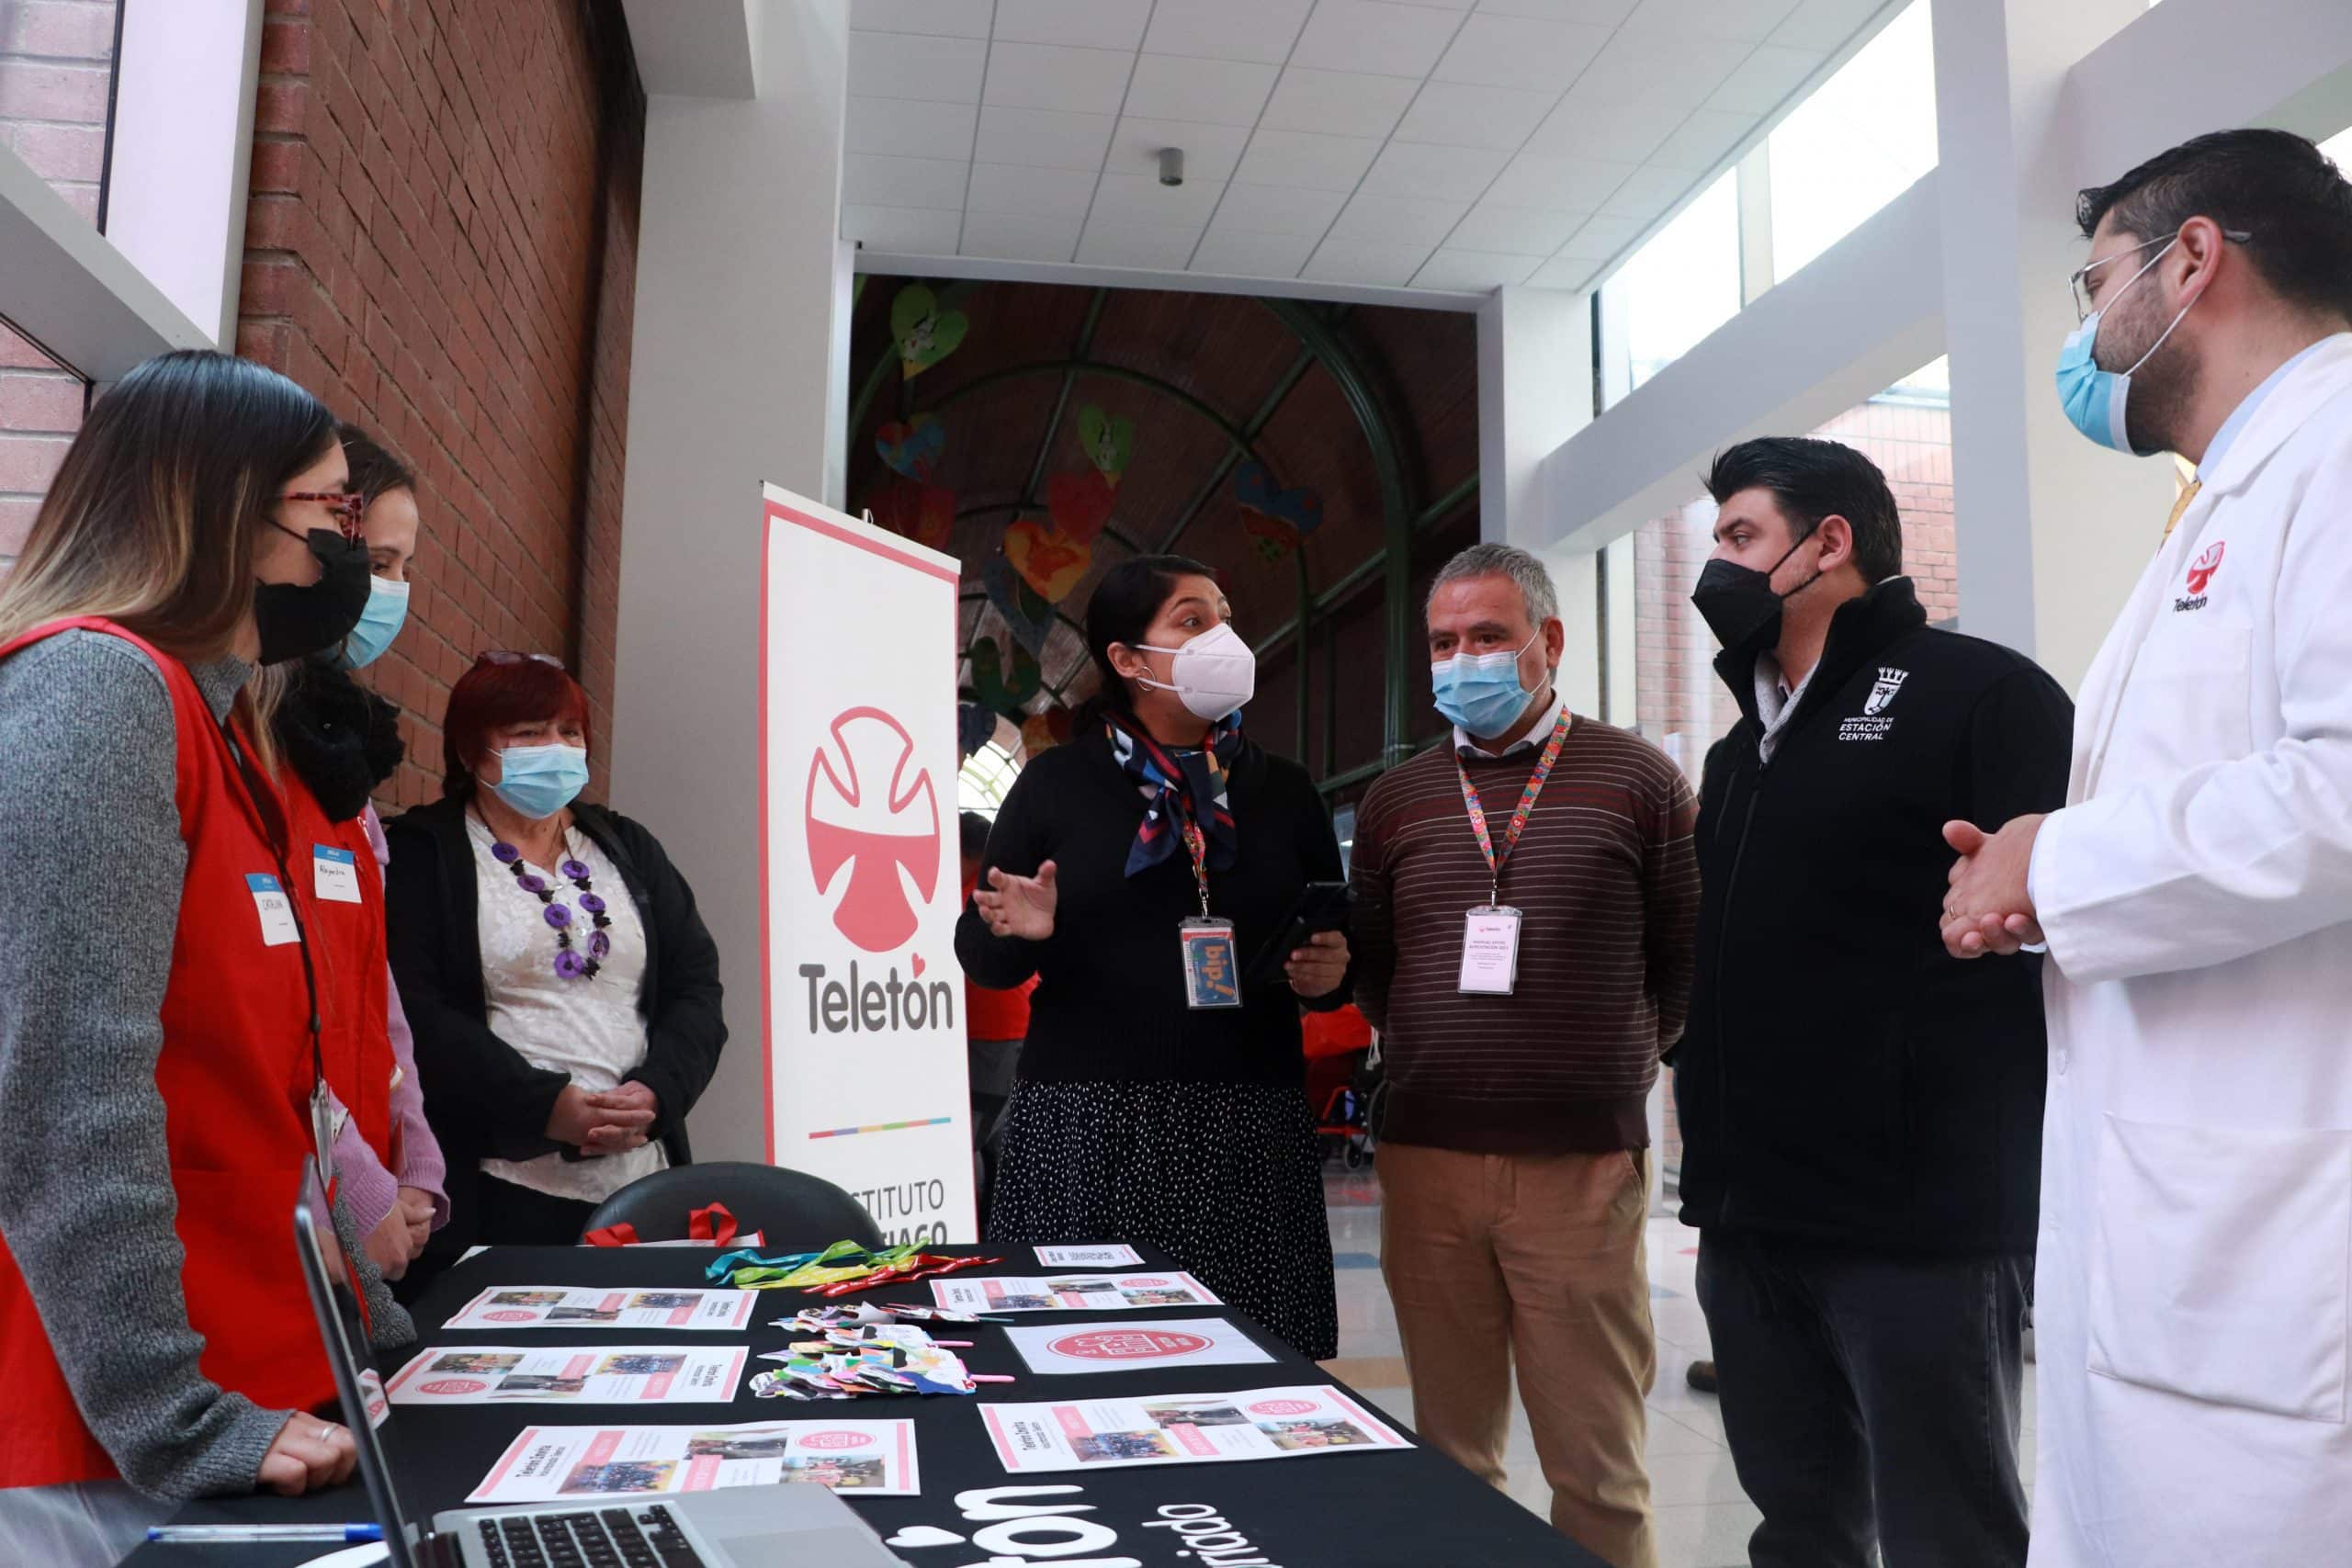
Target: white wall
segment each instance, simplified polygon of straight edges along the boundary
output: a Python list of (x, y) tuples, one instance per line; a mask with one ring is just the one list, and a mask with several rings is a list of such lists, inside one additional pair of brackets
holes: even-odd
[(612, 767), (613, 803), (657, 833), (690, 881), (721, 952), (730, 1039), (716, 1077), (689, 1121), (698, 1158), (763, 1157), (763, 1020), (757, 753), (763, 481), (821, 497), (846, 389), (835, 377), (838, 202), (845, 93), (848, 0), (757, 0), (750, 19), (759, 96), (743, 100), (653, 95), (649, 107), (629, 405)]

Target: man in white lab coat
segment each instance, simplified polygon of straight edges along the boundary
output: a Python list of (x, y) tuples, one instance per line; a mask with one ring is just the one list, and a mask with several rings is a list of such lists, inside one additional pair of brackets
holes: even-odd
[(2150, 562), (2080, 692), (2067, 807), (1984, 832), (1959, 823), (1944, 940), (1963, 957), (2045, 941), (2050, 1057), (2037, 1290), (2040, 1433), (2032, 1562), (2039, 1568), (2143, 1568), (2352, 1562), (2352, 1408), (2346, 1407), (2352, 1258), (2352, 186), (2306, 141), (2280, 131), (2233, 131), (2197, 139), (2082, 197), (2079, 216), (2093, 249), (2079, 280), (2088, 318), (2060, 357), (2059, 388), (2073, 423), (2103, 445), (2188, 457), (2199, 471), (2170, 519), (2149, 519)]

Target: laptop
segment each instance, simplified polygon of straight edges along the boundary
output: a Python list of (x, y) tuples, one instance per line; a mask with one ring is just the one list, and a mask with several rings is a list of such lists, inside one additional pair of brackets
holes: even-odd
[(356, 1442), (357, 1464), (394, 1568), (548, 1568), (560, 1564), (616, 1563), (633, 1568), (900, 1568), (900, 1562), (845, 1502), (820, 1483), (735, 1487), (648, 1498), (454, 1510), (436, 1514), (427, 1529), (415, 1526), (401, 1503), (379, 1430), (390, 1410), (367, 1348), (359, 1309), (314, 1165), (306, 1160), (303, 1185), (293, 1213), (298, 1250), (344, 1413)]

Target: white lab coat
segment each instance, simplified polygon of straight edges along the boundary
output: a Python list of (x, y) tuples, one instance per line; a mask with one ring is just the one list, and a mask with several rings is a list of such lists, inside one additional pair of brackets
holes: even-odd
[(2260, 403), (2146, 571), (2085, 681), (2067, 807), (2043, 824), (2030, 885), (2052, 956), (2046, 968), (2051, 1046), (2036, 1308), (2040, 1383), (2033, 1568), (2154, 1568), (2352, 1562), (2352, 1425), (2347, 1425), (2347, 1316), (2352, 1314), (2352, 333), (2327, 340)]

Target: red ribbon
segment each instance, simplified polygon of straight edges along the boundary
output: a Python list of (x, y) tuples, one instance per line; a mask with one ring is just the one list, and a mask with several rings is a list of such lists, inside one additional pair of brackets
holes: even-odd
[[(724, 1246), (732, 1241), (739, 1233), (739, 1223), (723, 1203), (715, 1202), (703, 1208), (690, 1211), (687, 1239)], [(589, 1231), (582, 1239), (587, 1245), (608, 1247), (639, 1245), (639, 1238), (632, 1224), (621, 1223)]]

